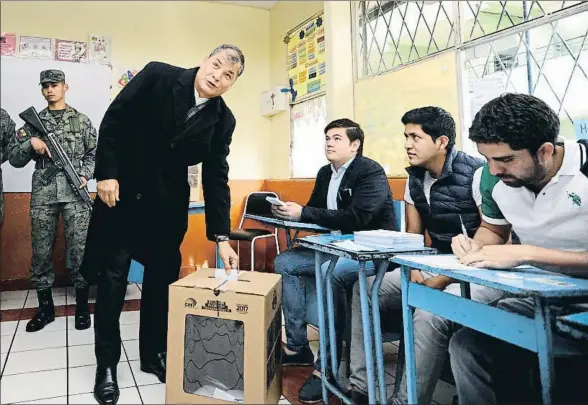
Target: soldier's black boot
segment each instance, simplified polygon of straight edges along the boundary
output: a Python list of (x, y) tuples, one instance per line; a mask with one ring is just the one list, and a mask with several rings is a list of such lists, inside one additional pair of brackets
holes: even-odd
[(52, 297), (52, 293), (51, 289), (45, 289), (43, 290), (37, 290), (38, 301), (39, 303), (39, 307), (34, 317), (27, 323), (26, 328), (26, 332), (34, 332), (38, 331), (42, 329), (48, 324), (55, 320), (55, 310), (53, 301)]
[(89, 294), (89, 288), (88, 286), (84, 288), (76, 288), (76, 298), (75, 321), (75, 329), (80, 330), (88, 329), (91, 325), (91, 321), (88, 302)]

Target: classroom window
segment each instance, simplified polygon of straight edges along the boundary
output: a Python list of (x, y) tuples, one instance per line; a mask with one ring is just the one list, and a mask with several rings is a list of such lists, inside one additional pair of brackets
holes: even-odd
[(518, 25), (576, 5), (583, 1), (526, 1), (465, 1), (459, 2), (460, 6), (460, 13), (462, 18), (461, 29), (462, 37), (463, 41), (468, 41), (501, 31)]
[(453, 9), (453, 2), (441, 1), (359, 1), (351, 2), (356, 22), (356, 46), (359, 78), (377, 75), (403, 65), (410, 63), (454, 46), (455, 42), (454, 36)]
[(291, 160), (292, 178), (315, 178), (319, 169), (324, 165), (328, 163), (325, 156), (325, 138), (324, 129), (327, 124), (327, 119), (326, 96), (322, 95), (291, 106)]
[[(465, 46), (461, 49), (463, 62), (462, 71), (464, 126), (463, 138), (464, 149), (470, 153), (475, 152), (475, 147), (467, 138), (467, 131), (475, 114), (483, 104), (505, 92), (513, 92), (531, 94), (540, 98), (546, 102), (559, 114), (561, 125), (561, 135), (568, 139), (576, 139), (574, 122), (588, 119), (588, 105), (585, 101), (585, 96), (588, 92), (588, 8), (585, 4), (577, 7), (577, 12), (561, 18), (552, 18), (532, 28), (511, 33), (506, 29), (504, 35), (492, 41), (472, 46)], [(543, 2), (528, 2), (539, 3), (534, 6), (544, 15), (548, 13)], [(562, 7), (574, 2), (548, 2), (559, 3)]]

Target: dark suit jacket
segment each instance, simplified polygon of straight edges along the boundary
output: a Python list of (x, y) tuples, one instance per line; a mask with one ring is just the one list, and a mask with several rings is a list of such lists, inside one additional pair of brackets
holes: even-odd
[(195, 105), (194, 82), (197, 68), (185, 69), (157, 62), (151, 62), (129, 82), (108, 108), (100, 126), (96, 157), (95, 179), (117, 179), (120, 187), (120, 200), (114, 208), (109, 208), (97, 197), (89, 229), (86, 250), (109, 245), (133, 242), (133, 256), (138, 259), (147, 251), (164, 243), (168, 248), (175, 249), (180, 245), (187, 229), (189, 197), (188, 166), (203, 163), (202, 179), (205, 202), (207, 237), (214, 241), (214, 234), (228, 234), (230, 230), (230, 198), (227, 157), (236, 122), (234, 116), (221, 97), (211, 99), (197, 115), (185, 122), (188, 110)]
[(392, 195), (385, 172), (377, 162), (362, 156), (357, 156), (347, 169), (340, 184), (337, 201), (338, 210), (327, 210), (327, 197), (329, 184), (332, 174), (331, 164), (322, 167), (318, 172), (314, 188), (306, 207), (302, 211), (301, 222), (313, 223), (346, 233), (362, 230), (384, 229), (391, 230), (397, 230)]

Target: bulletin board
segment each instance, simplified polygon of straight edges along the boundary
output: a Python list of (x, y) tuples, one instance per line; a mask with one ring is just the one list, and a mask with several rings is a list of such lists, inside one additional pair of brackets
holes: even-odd
[(321, 12), (288, 33), (284, 41), (287, 45), (288, 52), (287, 57), (287, 64), (291, 98), (291, 103), (297, 103), (314, 96), (319, 93), (324, 92), (326, 87), (326, 55), (324, 21), (324, 13)]
[[(381, 164), (389, 177), (407, 177), (405, 168), (409, 165), (404, 145), (404, 127), (400, 120), (405, 112), (414, 108), (429, 106), (440, 106), (451, 114), (456, 122), (458, 135), (459, 133), (459, 104), (455, 52), (445, 52), (440, 55), (390, 73), (372, 78), (359, 80), (355, 85), (355, 120), (364, 128), (365, 138), (364, 155), (375, 160)], [(459, 135), (456, 140), (459, 144)]]

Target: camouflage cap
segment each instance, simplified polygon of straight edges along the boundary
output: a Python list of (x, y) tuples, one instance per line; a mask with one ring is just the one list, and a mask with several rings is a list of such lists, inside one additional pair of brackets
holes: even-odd
[(40, 75), (40, 83), (38, 84), (51, 83), (55, 83), (65, 81), (65, 75), (63, 71), (54, 69), (49, 69), (51, 70), (46, 70), (41, 72)]

